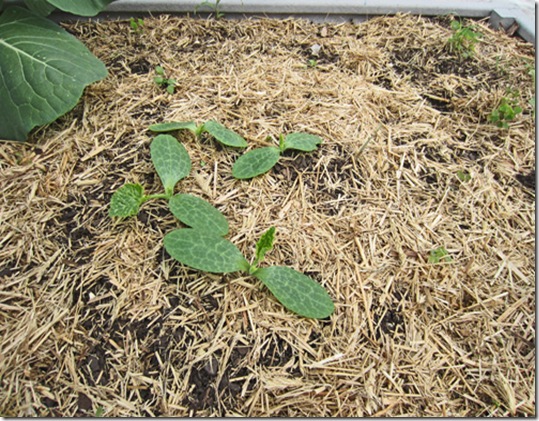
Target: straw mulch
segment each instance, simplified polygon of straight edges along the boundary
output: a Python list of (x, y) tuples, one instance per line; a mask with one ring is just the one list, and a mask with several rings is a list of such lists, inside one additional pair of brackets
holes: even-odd
[[(531, 45), (477, 22), (483, 35), (473, 58), (461, 59), (447, 48), (450, 17), (435, 19), (400, 15), (376, 18), (360, 24), (316, 24), (301, 20), (209, 20), (165, 17), (146, 18), (143, 34), (131, 34), (128, 22), (66, 24), (108, 66), (110, 77), (88, 88), (76, 109), (49, 126), (35, 131), (28, 143), (3, 143), (0, 153), (2, 199), (0, 233), (0, 416), (82, 416), (103, 413), (107, 416), (535, 416), (535, 127), (529, 100), (535, 93), (529, 70), (536, 53)], [(174, 120), (195, 120), (198, 124), (214, 118), (244, 136), (252, 148), (276, 143), (279, 134), (303, 130), (325, 139), (316, 153), (287, 153), (270, 173), (247, 182), (233, 179), (230, 165), (243, 152), (223, 147), (206, 137), (199, 142), (187, 133), (178, 134), (193, 160), (193, 171), (176, 188), (207, 199), (224, 213), (231, 226), (230, 240), (251, 257), (258, 237), (273, 224), (277, 230), (276, 248), (267, 255), (267, 264), (289, 265), (321, 282), (335, 300), (336, 312), (327, 320), (307, 320), (289, 312), (255, 279), (236, 275), (210, 275), (181, 266), (165, 253), (161, 238), (179, 225), (162, 201), (147, 202), (137, 217), (113, 221), (107, 214), (111, 194), (126, 182), (141, 182), (151, 194), (162, 190), (150, 160), (150, 124)], [(523, 111), (505, 130), (487, 120), (509, 89), (518, 90)], [(173, 96), (153, 83), (154, 67), (160, 64), (179, 84)], [(429, 252), (443, 246), (453, 260), (429, 263)], [(460, 181), (458, 171), (471, 175), (470, 181)], [(317, 57), (311, 46), (322, 46)]]

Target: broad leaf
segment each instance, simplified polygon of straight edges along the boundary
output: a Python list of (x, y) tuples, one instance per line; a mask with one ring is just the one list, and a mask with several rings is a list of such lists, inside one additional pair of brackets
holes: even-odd
[(0, 16), (0, 139), (25, 140), (29, 131), (34, 127), (50, 123), (73, 108), (80, 98), (85, 87), (90, 84), (106, 77), (107, 71), (103, 63), (93, 56), (81, 42), (51, 21), (18, 7), (9, 7)]
[(125, 184), (114, 193), (111, 200), (109, 211), (109, 216), (114, 217), (127, 217), (136, 215), (143, 201), (144, 195), (143, 187), (138, 184)]
[(172, 196), (176, 183), (187, 176), (191, 169), (191, 161), (185, 147), (170, 135), (160, 134), (152, 141), (150, 149), (152, 161), (165, 189), (165, 193), (169, 196)]
[(248, 270), (249, 265), (245, 258), (235, 245), (217, 234), (210, 234), (191, 228), (186, 228), (173, 231), (164, 236), (164, 245), (167, 252), (175, 259), (183, 264), (199, 270), (215, 273), (225, 273)]
[(327, 291), (319, 284), (309, 277), (289, 267), (275, 266), (259, 269), (252, 274), (263, 282), (266, 287), (271, 291), (280, 303), (290, 310), (304, 317), (323, 319), (334, 313), (334, 305)]
[(259, 240), (256, 245), (255, 261), (255, 265), (258, 265), (258, 263), (262, 262), (266, 253), (272, 250), (275, 234), (275, 227), (272, 226), (263, 234)]
[(233, 131), (228, 129), (222, 125), (214, 121), (208, 121), (203, 125), (203, 130), (207, 132), (212, 136), (218, 141), (223, 144), (227, 146), (244, 148), (248, 145), (244, 138), (239, 135)]
[(317, 136), (305, 133), (291, 133), (285, 137), (284, 144), (284, 150), (292, 149), (297, 150), (309, 152), (313, 151), (317, 149), (318, 145), (322, 143), (322, 139)]
[(154, 132), (163, 133), (180, 130), (186, 129), (191, 131), (196, 134), (197, 130), (197, 126), (194, 122), (190, 121), (184, 122), (171, 122), (154, 124), (149, 126), (149, 130)]
[(169, 206), (172, 213), (183, 223), (190, 227), (210, 234), (214, 234), (224, 236), (228, 233), (229, 227), (226, 219), (221, 212), (205, 200), (189, 194), (179, 194), (172, 197), (169, 202)]
[(59, 9), (76, 15), (83, 16), (94, 16), (106, 8), (108, 4), (112, 3), (115, 0), (46, 0), (51, 4), (55, 6)]
[(262, 174), (270, 170), (277, 162), (280, 156), (280, 152), (278, 148), (274, 147), (265, 147), (252, 150), (239, 157), (234, 164), (232, 170), (233, 176), (238, 179), (248, 179)]
[(33, 12), (41, 16), (48, 16), (51, 12), (55, 10), (55, 7), (50, 4), (47, 0), (24, 0), (25, 5)]

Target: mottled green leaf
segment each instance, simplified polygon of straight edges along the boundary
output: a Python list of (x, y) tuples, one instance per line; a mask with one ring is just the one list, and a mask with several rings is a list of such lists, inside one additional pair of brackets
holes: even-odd
[(309, 277), (289, 267), (275, 266), (265, 268), (261, 268), (255, 271), (253, 275), (263, 282), (266, 287), (271, 291), (280, 303), (290, 310), (302, 316), (312, 318), (325, 318), (332, 314), (334, 310), (334, 305), (327, 291), (319, 284)]
[(212, 234), (224, 236), (228, 233), (229, 227), (226, 219), (221, 212), (205, 200), (189, 194), (179, 194), (172, 197), (169, 202), (169, 206), (172, 213), (183, 223), (192, 228)]
[(152, 142), (150, 148), (152, 161), (165, 189), (167, 195), (172, 196), (176, 183), (187, 176), (191, 169), (191, 161), (185, 147), (180, 143), (171, 135), (161, 134), (156, 137)]
[(249, 267), (248, 263), (237, 247), (231, 242), (216, 234), (210, 234), (191, 228), (185, 228), (172, 231), (164, 237), (164, 245), (167, 252), (175, 259), (183, 264), (198, 270), (215, 273), (226, 273), (240, 271), (247, 271)]
[(197, 126), (194, 122), (190, 121), (183, 122), (170, 122), (154, 124), (149, 126), (149, 130), (160, 133), (164, 133), (174, 131), (187, 129), (194, 133), (198, 132), (197, 131)]
[[(49, 4), (47, 0), (24, 0), (26, 7), (33, 12), (41, 16), (48, 16), (51, 12), (55, 10), (55, 7)], [(1, 8), (1, 3), (0, 6)]]
[(244, 148), (248, 145), (244, 138), (239, 135), (233, 131), (214, 121), (207, 121), (203, 127), (203, 131), (206, 131), (218, 141), (223, 144), (227, 146)]
[(238, 179), (246, 179), (255, 177), (268, 171), (276, 164), (280, 156), (280, 152), (278, 148), (274, 147), (265, 147), (252, 150), (239, 157), (234, 164), (232, 170), (233, 176)]
[(320, 137), (306, 133), (291, 133), (285, 137), (284, 144), (284, 150), (292, 149), (297, 150), (308, 152), (313, 151), (317, 149), (318, 145), (322, 143), (322, 139)]
[(109, 216), (114, 217), (127, 217), (136, 215), (143, 201), (144, 194), (143, 187), (138, 184), (125, 184), (116, 191), (112, 196), (109, 211)]

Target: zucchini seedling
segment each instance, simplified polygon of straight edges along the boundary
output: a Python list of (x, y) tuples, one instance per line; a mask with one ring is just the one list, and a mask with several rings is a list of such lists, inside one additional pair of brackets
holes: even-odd
[(174, 194), (175, 185), (189, 174), (191, 167), (191, 161), (185, 148), (172, 135), (160, 134), (152, 142), (150, 148), (152, 161), (164, 187), (165, 193), (145, 195), (143, 187), (139, 184), (126, 184), (116, 191), (111, 198), (109, 213), (110, 217), (127, 217), (136, 215), (142, 204), (151, 199), (166, 199), (173, 215), (188, 228), (175, 229), (164, 236), (164, 247), (171, 257), (183, 264), (198, 270), (215, 273), (243, 272), (260, 280), (286, 308), (302, 316), (310, 318), (326, 318), (334, 312), (334, 304), (326, 290), (311, 278), (291, 268), (282, 266), (259, 267), (265, 256), (273, 247), (275, 228), (271, 227), (257, 242), (254, 258), (250, 263), (233, 243), (224, 238), (229, 232), (228, 222), (222, 213), (205, 200), (189, 194)]
[(213, 137), (219, 142), (224, 145), (233, 147), (244, 148), (248, 145), (244, 138), (235, 132), (227, 128), (216, 121), (210, 120), (198, 126), (194, 121), (188, 121), (170, 122), (154, 124), (149, 126), (149, 130), (156, 133), (167, 133), (180, 130), (189, 130), (199, 139), (203, 133), (207, 133)]
[(290, 133), (286, 137), (281, 134), (279, 140), (279, 147), (271, 146), (254, 149), (239, 157), (233, 165), (232, 170), (232, 175), (238, 179), (249, 179), (268, 172), (278, 161), (281, 155), (287, 150), (297, 150), (307, 152), (315, 151), (322, 140), (320, 137), (306, 133)]

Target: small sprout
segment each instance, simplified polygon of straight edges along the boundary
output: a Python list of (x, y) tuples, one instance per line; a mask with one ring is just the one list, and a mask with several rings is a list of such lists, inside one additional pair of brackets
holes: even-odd
[(249, 179), (265, 173), (271, 169), (278, 161), (282, 153), (288, 150), (296, 150), (306, 152), (311, 152), (317, 149), (318, 145), (322, 143), (322, 139), (317, 136), (305, 133), (292, 133), (284, 137), (281, 133), (279, 141), (279, 147), (273, 147), (273, 146), (254, 149), (239, 157), (234, 164), (232, 170), (233, 176), (238, 179)]
[(221, 12), (220, 4), (221, 0), (214, 0), (214, 2), (206, 1), (202, 1), (199, 5), (195, 7), (195, 13), (197, 13), (199, 9), (203, 7), (207, 7), (212, 10), (215, 14), (215, 19), (220, 19), (225, 16), (223, 15), (225, 14)]
[(96, 408), (95, 413), (95, 417), (96, 417), (100, 418), (104, 416), (104, 413), (105, 411), (103, 407), (100, 406)]
[(309, 59), (307, 65), (308, 67), (313, 68), (317, 67), (317, 65), (318, 63), (316, 59)]
[(166, 78), (164, 70), (162, 66), (156, 66), (155, 69), (155, 73), (158, 75), (154, 77), (154, 81), (158, 86), (165, 87), (167, 92), (170, 94), (174, 94), (176, 83), (177, 83), (175, 79), (170, 78)]
[(143, 19), (140, 18), (136, 19), (132, 17), (131, 17), (129, 22), (130, 26), (132, 32), (136, 34), (141, 34), (143, 31), (144, 23)]
[(470, 181), (472, 177), (471, 176), (468, 172), (462, 170), (458, 170), (457, 172), (457, 176), (461, 182), (466, 182)]
[(446, 262), (450, 262), (453, 260), (452, 259), (447, 250), (443, 247), (438, 247), (438, 248), (431, 250), (429, 255), (428, 262), (434, 264), (440, 263), (442, 261)]
[(488, 117), (488, 121), (495, 123), (498, 127), (508, 129), (509, 127), (509, 123), (513, 121), (518, 114), (522, 113), (522, 109), (519, 104), (519, 95), (518, 91), (509, 90), (507, 93), (507, 97), (502, 98), (498, 107), (494, 109)]
[(478, 32), (476, 26), (472, 25), (471, 26), (463, 25), (460, 20), (453, 20), (450, 25), (452, 30), (454, 31), (453, 35), (449, 38), (448, 43), (450, 51), (455, 52), (460, 56), (464, 58), (472, 58), (475, 52), (475, 46), (482, 34)]

